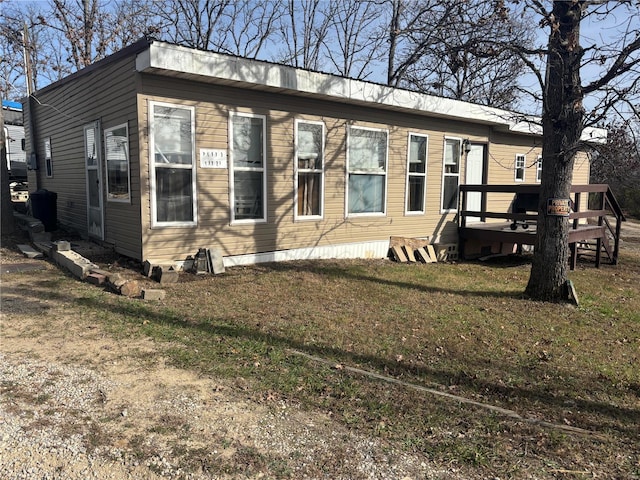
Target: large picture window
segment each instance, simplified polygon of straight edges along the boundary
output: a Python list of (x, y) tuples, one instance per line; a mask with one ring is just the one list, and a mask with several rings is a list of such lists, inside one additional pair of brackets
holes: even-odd
[(349, 127), (348, 133), (347, 184), (347, 211), (349, 215), (366, 214), (386, 214), (386, 209), (387, 138), (389, 133), (385, 130), (372, 129), (359, 127)]
[(152, 226), (179, 226), (196, 224), (197, 212), (195, 180), (195, 166), (194, 109), (190, 107), (150, 102), (150, 138), (153, 215), (152, 213)]
[(443, 179), (442, 192), (442, 203), (441, 207), (443, 212), (457, 210), (458, 206), (458, 191), (460, 176), (461, 144), (461, 140), (456, 138), (445, 138), (444, 149)]
[(265, 116), (259, 115), (236, 113), (232, 113), (230, 118), (231, 156), (232, 167), (230, 173), (232, 200), (231, 211), (232, 221), (266, 221), (266, 169), (265, 160), (266, 156), (265, 145)]
[(130, 201), (129, 151), (128, 138), (128, 128), (126, 123), (112, 128), (106, 129), (104, 134), (104, 138), (107, 181), (107, 200), (115, 202), (126, 202)]
[(324, 180), (323, 176), (324, 158), (324, 123), (303, 121), (297, 120), (296, 125), (296, 146), (295, 150), (296, 186), (296, 217), (301, 218), (320, 218), (323, 214), (323, 187)]
[(413, 134), (409, 134), (408, 153), (407, 179), (406, 190), (406, 213), (424, 213), (425, 209), (426, 179), (427, 151), (428, 140), (426, 135)]

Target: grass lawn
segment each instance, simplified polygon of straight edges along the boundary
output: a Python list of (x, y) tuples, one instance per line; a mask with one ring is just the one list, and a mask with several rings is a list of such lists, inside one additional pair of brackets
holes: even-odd
[[(534, 302), (521, 297), (531, 268), (526, 261), (496, 260), (492, 263), (410, 265), (381, 261), (330, 261), (296, 262), (233, 268), (219, 277), (183, 275), (180, 283), (168, 286), (167, 301), (155, 305), (113, 296), (87, 295), (77, 301), (100, 317), (115, 336), (137, 333), (168, 343), (168, 352), (174, 365), (208, 374), (247, 380), (255, 398), (280, 398), (329, 413), (351, 428), (385, 439), (391, 444), (486, 475), (499, 474), (517, 477), (544, 473), (562, 477), (640, 478), (640, 255), (638, 251), (622, 252), (619, 266), (583, 264), (570, 275), (580, 296), (580, 307)], [(522, 419), (446, 397), (361, 375), (347, 367), (355, 367), (415, 385), (516, 412)], [(296, 352), (324, 358), (328, 363), (317, 362)]]
[[(180, 283), (166, 286), (167, 298), (158, 304), (106, 294), (96, 287), (79, 289), (73, 308), (97, 320), (114, 336), (144, 335), (166, 345), (166, 355), (174, 365), (209, 375), (242, 380), (252, 398), (285, 400), (314, 411), (324, 412), (356, 431), (382, 439), (388, 445), (453, 465), (477, 478), (640, 478), (640, 250), (622, 250), (619, 266), (584, 264), (570, 274), (579, 295), (580, 306), (533, 302), (522, 297), (531, 266), (525, 259), (497, 259), (489, 263), (424, 264), (399, 264), (384, 260), (292, 262), (232, 268), (220, 276), (181, 275)], [(356, 368), (398, 381), (393, 383), (359, 373)], [(512, 415), (482, 405), (510, 410)], [(458, 396), (476, 403), (462, 402)]]

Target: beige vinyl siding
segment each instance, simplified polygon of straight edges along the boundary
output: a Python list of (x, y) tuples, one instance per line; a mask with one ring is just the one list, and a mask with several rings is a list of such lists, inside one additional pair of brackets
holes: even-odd
[[(329, 245), (374, 240), (386, 240), (393, 235), (436, 238), (442, 241), (455, 241), (458, 232), (454, 213), (441, 218), (440, 209), (444, 136), (457, 136), (475, 141), (488, 142), (490, 131), (489, 127), (405, 114), (286, 95), (249, 91), (145, 75), (142, 79), (142, 93), (138, 99), (141, 125), (148, 125), (148, 100), (188, 105), (196, 107), (196, 155), (200, 148), (228, 149), (228, 120), (230, 111), (266, 115), (267, 189), (267, 223), (230, 225), (229, 169), (204, 169), (197, 166), (198, 223), (197, 227), (172, 227), (150, 228), (150, 202), (148, 160), (142, 164), (144, 259), (182, 259), (197, 252), (198, 247), (219, 248), (224, 256), (323, 245)], [(388, 130), (388, 154), (386, 216), (347, 217), (345, 207), (347, 129), (349, 125)], [(294, 220), (294, 128), (295, 118), (325, 123), (325, 187), (323, 220)], [(424, 215), (405, 215), (407, 142), (409, 131), (429, 136), (426, 211)], [(149, 159), (147, 133), (141, 129), (140, 136), (142, 158)]]
[[(488, 163), (488, 184), (499, 185), (505, 184), (510, 185), (536, 184), (537, 159), (541, 152), (541, 138), (532, 136), (516, 135), (500, 132), (493, 132), (491, 136), (491, 142), (489, 146)], [(514, 194), (491, 193), (487, 194), (487, 212), (502, 212), (509, 211), (514, 197)], [(517, 155), (525, 155), (525, 175), (524, 182), (515, 181), (515, 164)], [(487, 219), (487, 222), (499, 222), (505, 220)]]
[[(84, 154), (84, 126), (100, 120), (100, 140), (102, 145), (104, 129), (127, 122), (129, 130), (130, 167), (132, 199), (131, 204), (107, 202), (104, 160), (104, 149), (101, 154), (101, 170), (105, 241), (113, 245), (118, 252), (136, 258), (141, 255), (139, 184), (139, 172), (135, 93), (136, 83), (132, 56), (87, 73), (80, 72), (73, 80), (53, 85), (35, 93), (39, 102), (32, 101), (39, 169), (30, 175), (30, 189), (43, 188), (57, 193), (57, 209), (60, 222), (83, 235), (87, 235), (87, 213), (86, 176)], [(53, 178), (46, 178), (44, 163), (44, 140), (47, 136), (51, 138)]]
[[(590, 174), (590, 158), (588, 152), (578, 152), (575, 159), (573, 177), (573, 185), (585, 185), (589, 184)], [(588, 194), (582, 193), (580, 200), (579, 210), (583, 211), (588, 209)]]

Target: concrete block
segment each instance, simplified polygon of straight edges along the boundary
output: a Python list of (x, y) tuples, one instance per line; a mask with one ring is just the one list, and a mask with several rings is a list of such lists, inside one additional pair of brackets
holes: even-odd
[(207, 255), (209, 264), (210, 272), (217, 274), (225, 273), (225, 269), (222, 255), (219, 250), (215, 249), (207, 249)]
[(156, 301), (165, 299), (166, 293), (164, 290), (159, 289), (142, 289), (142, 298), (145, 300)]
[(53, 241), (54, 249), (59, 252), (64, 251), (69, 251), (71, 250), (71, 246), (70, 242), (62, 240), (54, 242)]
[(33, 259), (42, 258), (44, 255), (39, 251), (34, 249), (31, 245), (23, 244), (18, 244), (17, 246), (23, 254), (25, 256), (28, 258)]
[(152, 277), (153, 273), (153, 265), (150, 261), (146, 260), (143, 264), (143, 274), (148, 277)]
[(31, 233), (40, 233), (45, 231), (44, 224), (39, 220), (31, 216), (14, 211), (13, 213), (14, 217), (21, 229), (28, 231)]
[(173, 266), (168, 266), (159, 266), (154, 269), (155, 275), (158, 282), (162, 284), (177, 283), (179, 278), (178, 273)]
[(94, 272), (90, 272), (86, 277), (87, 282), (88, 282), (94, 285), (101, 285), (105, 283), (106, 281), (106, 276)]
[(112, 272), (98, 268), (94, 268), (96, 269), (91, 269), (91, 273), (93, 273), (107, 277), (112, 274), (110, 273)]
[(46, 242), (34, 242), (34, 244), (35, 248), (41, 252), (46, 256), (48, 257), (52, 257), (53, 248), (53, 244), (50, 242), (44, 241)]
[(55, 262), (60, 266), (69, 270), (72, 274), (78, 278), (83, 279), (90, 273), (92, 269), (98, 268), (97, 266), (85, 258), (73, 251), (54, 251), (52, 257)]

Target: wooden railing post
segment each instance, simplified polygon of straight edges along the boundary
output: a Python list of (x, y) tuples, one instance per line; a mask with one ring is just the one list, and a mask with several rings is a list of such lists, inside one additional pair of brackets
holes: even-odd
[[(574, 212), (578, 212), (580, 211), (580, 207), (581, 193), (579, 192), (575, 192), (574, 197)], [(579, 219), (575, 218), (573, 222), (573, 228), (574, 230), (578, 228), (579, 223)]]

